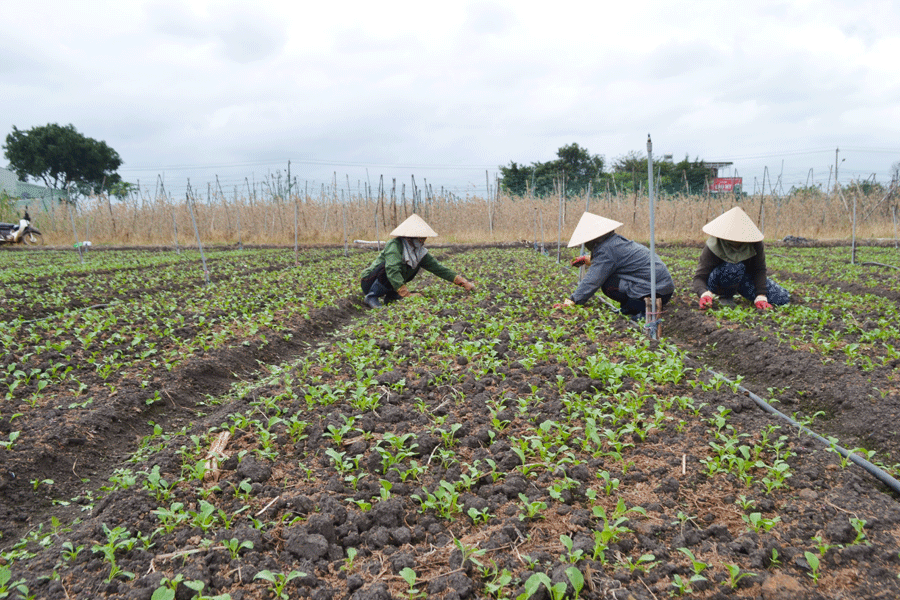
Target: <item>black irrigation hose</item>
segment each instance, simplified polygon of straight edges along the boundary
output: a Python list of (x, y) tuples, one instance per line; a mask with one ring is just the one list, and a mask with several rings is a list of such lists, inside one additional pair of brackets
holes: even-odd
[(737, 389), (747, 394), (763, 410), (779, 417), (798, 429), (829, 447), (863, 468), (900, 495), (900, 483), (886, 472), (859, 456), (835, 444), (810, 430), (790, 417), (782, 413), (770, 405), (763, 399), (744, 387), (730, 380), (723, 375), (708, 368), (709, 372), (722, 378), (731, 385), (736, 385)]
[(862, 262), (864, 263), (859, 263), (863, 266), (875, 266), (896, 269), (900, 269), (900, 267), (893, 265), (874, 262)]

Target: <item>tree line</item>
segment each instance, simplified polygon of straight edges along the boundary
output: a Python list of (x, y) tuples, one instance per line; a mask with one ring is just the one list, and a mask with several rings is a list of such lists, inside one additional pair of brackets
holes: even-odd
[[(563, 187), (566, 195), (581, 195), (587, 192), (633, 193), (646, 188), (648, 171), (646, 155), (633, 151), (617, 158), (609, 166), (602, 155), (591, 154), (587, 149), (574, 143), (558, 148), (556, 159), (545, 162), (537, 162), (526, 165), (511, 161), (509, 165), (499, 167), (501, 175), (500, 186), (506, 193), (523, 196), (527, 195), (544, 196), (558, 194)], [(703, 193), (716, 174), (715, 170), (705, 165), (698, 157), (692, 161), (687, 156), (681, 161), (676, 163), (670, 160), (654, 161), (654, 189), (663, 194)]]

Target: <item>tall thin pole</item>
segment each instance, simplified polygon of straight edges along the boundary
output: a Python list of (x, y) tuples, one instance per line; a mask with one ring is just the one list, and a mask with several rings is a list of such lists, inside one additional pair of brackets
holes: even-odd
[(235, 199), (234, 204), (237, 208), (236, 213), (237, 218), (238, 240), (238, 246), (241, 251), (243, 249), (242, 242), (241, 217), (241, 208), (238, 204), (238, 194), (237, 185), (234, 188), (234, 197)]
[(348, 255), (347, 226), (347, 212), (346, 203), (343, 196), (343, 189), (341, 194), (342, 206), (343, 223), (344, 239), (344, 256), (347, 257)]
[(856, 240), (857, 218), (857, 194), (854, 194), (853, 200), (852, 221), (852, 237), (851, 260), (851, 264), (855, 265), (856, 247)]
[(544, 227), (543, 222), (542, 209), (539, 209), (539, 216), (541, 235), (541, 253), (544, 254), (546, 253), (545, 247), (544, 236)]
[[(591, 191), (591, 184), (589, 181), (588, 189), (585, 200), (585, 213), (587, 213), (589, 209), (589, 202)], [(579, 268), (579, 282), (583, 279), (586, 269), (583, 263)], [(582, 243), (580, 249), (580, 253), (582, 256), (585, 252), (585, 245), (586, 244)]]
[(839, 148), (836, 148), (835, 155), (835, 188), (836, 192), (839, 188), (838, 177), (838, 168), (839, 164), (838, 160), (839, 152)]
[(897, 210), (897, 206), (895, 203), (892, 207), (892, 216), (894, 228), (895, 245), (895, 249), (899, 248), (898, 247), (898, 237)]
[(557, 264), (559, 264), (561, 259), (561, 231), (563, 215), (563, 198), (562, 185), (561, 181), (558, 181), (559, 201), (558, 228), (557, 258)]
[[(650, 134), (648, 133), (647, 145), (648, 167), (649, 216), (650, 238), (650, 276), (651, 298), (650, 309), (654, 314), (652, 315), (648, 312), (646, 316), (648, 322), (657, 320), (656, 309), (656, 281), (655, 258), (655, 209), (654, 186), (653, 168), (652, 145)], [(651, 327), (650, 334), (653, 339), (658, 339), (656, 327)]]
[(188, 179), (186, 195), (186, 200), (189, 208), (194, 230), (198, 245), (199, 250), (201, 255), (202, 263), (205, 279), (207, 285), (210, 283), (209, 278), (209, 274), (202, 245), (196, 220), (194, 213), (193, 207), (192, 190)]
[(180, 249), (178, 245), (178, 234), (176, 218), (175, 211), (173, 207), (172, 213), (173, 227), (174, 239), (174, 243), (176, 254), (180, 255)]
[(78, 238), (78, 236), (73, 214), (72, 204), (69, 200), (69, 190), (67, 187), (66, 191), (67, 197), (67, 207), (69, 214), (75, 240), (75, 247), (79, 254), (80, 260), (83, 265), (84, 262), (84, 257), (82, 251), (82, 245)]

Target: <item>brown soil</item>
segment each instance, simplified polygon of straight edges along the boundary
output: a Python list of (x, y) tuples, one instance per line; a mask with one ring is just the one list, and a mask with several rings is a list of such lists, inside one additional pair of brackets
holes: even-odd
[[(440, 383), (436, 366), (410, 360), (379, 376), (384, 399), (376, 414), (361, 414), (345, 402), (309, 411), (301, 393), (284, 414), (302, 414), (311, 423), (306, 439), (295, 441), (282, 430), (276, 441), (280, 457), (272, 463), (249, 457), (224, 461), (218, 489), (206, 485), (211, 502), (238, 511), (245, 502), (232, 494), (242, 481), (250, 479), (249, 514), (278, 523), (261, 531), (243, 520), (204, 549), (202, 528), (185, 526), (117, 555), (119, 565), (136, 577), (107, 580), (109, 565), (90, 549), (107, 538), (104, 527), (124, 527), (132, 534), (150, 535), (161, 524), (154, 512), (161, 504), (139, 485), (105, 495), (98, 489), (119, 467), (154, 468), (171, 478), (181, 473), (179, 447), (260, 399), (285, 392), (284, 382), (269, 382), (215, 407), (208, 400), (226, 395), (234, 382), (262, 380), (260, 367), (304, 357), (312, 346), (335, 343), (329, 334), (348, 324), (357, 327), (392, 314), (367, 312), (354, 296), (293, 325), (294, 337), (196, 355), (171, 372), (154, 373), (153, 386), (164, 400), (149, 406), (137, 373), (112, 396), (97, 382), (89, 382), (94, 402), (89, 411), (22, 407), (26, 414), (13, 424), (6, 410), (0, 419), (0, 439), (14, 428), (23, 432), (14, 452), (0, 454), (0, 549), (5, 550), (55, 517), (65, 524), (78, 517), (84, 521), (53, 537), (51, 547), (15, 564), (12, 580), (23, 579), (35, 597), (51, 599), (112, 597), (149, 599), (165, 574), (205, 583), (204, 594), (230, 594), (234, 600), (273, 597), (254, 575), (263, 570), (306, 573), (286, 585), (287, 597), (379, 599), (408, 597), (399, 571), (408, 565), (420, 576), (416, 586), (431, 598), (485, 598), (484, 573), (459, 551), (477, 546), (481, 564), (509, 570), (521, 583), (506, 590), (517, 598), (528, 576), (541, 571), (555, 583), (566, 582), (560, 535), (567, 534), (589, 556), (594, 546), (593, 532), (603, 526), (585, 498), (599, 471), (617, 472), (624, 491), (601, 500), (610, 512), (619, 497), (647, 509), (649, 515), (625, 522), (633, 531), (611, 545), (606, 559), (615, 569), (592, 557), (577, 562), (589, 583), (580, 597), (649, 600), (669, 596), (675, 575), (687, 579), (693, 573), (680, 548), (688, 548), (711, 564), (736, 564), (748, 575), (732, 588), (722, 568), (692, 587), (699, 598), (900, 598), (900, 517), (894, 493), (857, 466), (841, 468), (837, 457), (811, 438), (784, 427), (793, 456), (789, 489), (769, 496), (730, 477), (707, 479), (700, 460), (708, 454), (708, 421), (721, 406), (733, 412), (730, 424), (753, 440), (774, 420), (745, 395), (670, 384), (666, 392), (690, 396), (706, 406), (680, 430), (670, 427), (633, 440), (626, 472), (611, 458), (585, 456), (582, 464), (524, 479), (509, 439), (526, 429), (529, 418), (566, 420), (556, 376), (566, 377), (565, 392), (590, 395), (604, 390), (603, 382), (577, 377), (553, 359), (524, 369), (502, 333), (494, 350), (510, 360), (501, 373), (476, 379), (470, 375), (453, 387)], [(837, 436), (845, 447), (863, 446), (900, 463), (900, 438), (896, 431), (900, 401), (890, 366), (869, 373), (784, 346), (748, 330), (717, 328), (713, 317), (695, 309), (693, 299), (681, 294), (666, 309), (663, 335), (692, 355), (690, 366), (745, 376), (743, 384), (763, 397), (774, 387), (782, 413), (826, 414), (813, 425), (818, 434)], [(496, 517), (480, 528), (462, 514), (448, 521), (420, 508), (412, 496), (436, 491), (440, 480), (459, 482), (464, 476), (458, 465), (434, 468), (421, 481), (407, 483), (391, 470), (391, 498), (379, 501), (378, 477), (364, 479), (354, 491), (323, 453), (332, 445), (322, 433), (352, 415), (360, 430), (344, 441), (347, 454), (361, 456), (361, 468), (376, 473), (382, 463), (374, 445), (388, 433), (416, 433), (415, 461), (433, 461), (443, 443), (428, 427), (430, 414), (457, 425), (457, 451), (468, 458), (495, 461), (498, 478), (481, 475), (459, 499), (464, 509), (487, 510)], [(571, 317), (571, 333), (562, 341), (588, 349), (628, 341), (633, 325), (622, 318), (600, 345), (585, 338), (579, 327), (588, 316)], [(135, 465), (125, 462), (152, 430), (151, 420), (168, 433), (186, 426), (188, 435), (173, 436), (148, 461)], [(774, 533), (748, 531), (736, 503), (743, 495), (754, 498), (763, 517), (781, 521)], [(449, 333), (471, 327), (464, 309), (436, 311), (436, 326)], [(833, 545), (822, 557), (821, 578), (814, 583), (803, 551), (813, 550), (815, 535)], [(522, 519), (520, 494), (553, 507), (542, 519)], [(577, 483), (560, 501), (551, 501), (546, 490), (563, 474)], [(30, 482), (52, 479), (53, 498), (79, 498), (68, 506), (55, 505)], [(220, 544), (230, 536), (254, 543), (236, 560)], [(510, 423), (497, 437), (487, 405), (498, 400), (506, 405), (497, 417)], [(533, 385), (541, 401), (524, 414), (514, 410), (516, 398), (528, 395)], [(70, 564), (60, 564), (62, 542), (85, 548)], [(624, 566), (651, 552), (657, 564), (646, 572)], [(196, 490), (180, 487), (172, 499), (196, 506)], [(859, 544), (848, 518), (865, 519), (866, 540)], [(492, 315), (500, 310), (491, 297), (507, 290), (490, 285), (484, 303)], [(230, 443), (232, 452), (251, 442), (240, 430)], [(354, 569), (344, 570), (346, 550), (359, 550)], [(372, 502), (371, 511), (356, 510), (346, 498)], [(175, 598), (187, 600), (195, 594), (182, 584)], [(102, 498), (90, 512), (88, 488)], [(404, 351), (385, 340), (379, 352)], [(399, 394), (389, 387), (403, 378), (408, 384)], [(425, 402), (427, 415), (412, 408), (417, 398)], [(451, 248), (444, 254), (465, 256), (466, 248)], [(353, 377), (349, 367), (336, 381)]]

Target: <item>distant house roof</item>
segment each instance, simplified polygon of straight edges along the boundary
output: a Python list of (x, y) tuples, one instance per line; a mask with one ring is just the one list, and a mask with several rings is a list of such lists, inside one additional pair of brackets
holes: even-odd
[(720, 169), (728, 168), (733, 166), (734, 162), (714, 161), (703, 161), (702, 165), (707, 168), (716, 170), (716, 175), (718, 178), (718, 173)]

